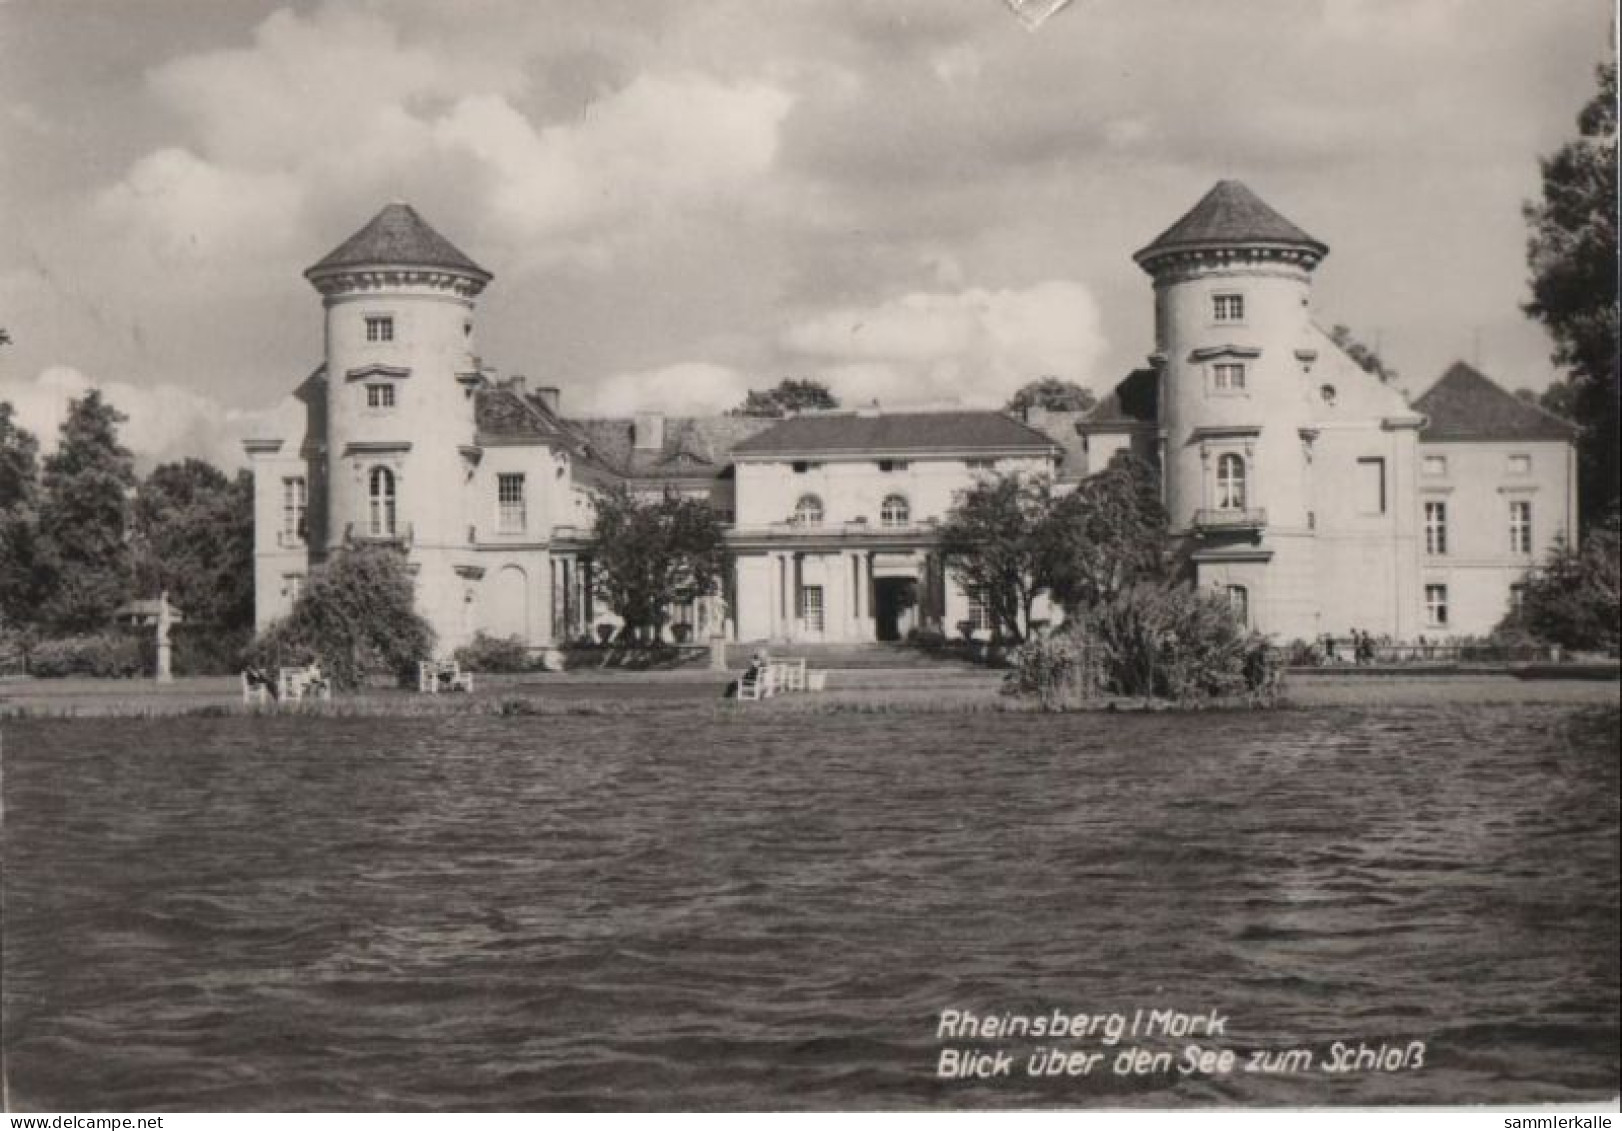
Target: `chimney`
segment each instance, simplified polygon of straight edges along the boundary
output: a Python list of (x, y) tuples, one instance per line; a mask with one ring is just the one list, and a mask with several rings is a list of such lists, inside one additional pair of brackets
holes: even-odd
[(636, 450), (645, 450), (658, 451), (663, 449), (664, 441), (664, 418), (662, 414), (651, 412), (640, 412), (635, 415), (634, 432), (634, 446)]
[(509, 377), (506, 383), (509, 389), (520, 396), (525, 395), (527, 378), (522, 374), (514, 374)]
[(535, 390), (535, 395), (546, 409), (555, 414), (560, 414), (560, 389), (555, 386), (538, 386)]

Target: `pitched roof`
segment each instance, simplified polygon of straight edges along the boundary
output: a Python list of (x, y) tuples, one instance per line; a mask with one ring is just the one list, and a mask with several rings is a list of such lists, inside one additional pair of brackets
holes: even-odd
[(579, 446), (579, 437), (571, 435), (563, 421), (548, 409), (539, 398), (505, 386), (479, 388), (475, 396), (475, 426), (480, 437), (512, 440), (561, 441), (567, 446)]
[(1467, 364), (1456, 361), (1436, 383), (1413, 403), (1413, 408), (1428, 418), (1420, 433), (1421, 442), (1500, 441), (1572, 441), (1578, 432), (1577, 426), (1513, 395)]
[(475, 276), (486, 282), (493, 277), (426, 223), (411, 206), (402, 202), (395, 202), (387, 205), (366, 225), (304, 273), (307, 277), (333, 270), (366, 266), (392, 265), (446, 268)]
[(777, 424), (776, 420), (736, 416), (670, 417), (663, 420), (662, 444), (656, 449), (635, 447), (635, 421), (629, 418), (590, 418), (569, 421), (570, 426), (582, 436), (592, 454), (606, 466), (629, 478), (657, 480), (715, 478), (730, 468), (732, 451), (739, 443)]
[(1199, 248), (1268, 245), (1282, 245), (1306, 248), (1321, 256), (1327, 253), (1328, 247), (1285, 218), (1240, 181), (1224, 180), (1218, 182), (1193, 208), (1133, 257), (1141, 264), (1170, 252)]
[(1133, 371), (1113, 388), (1110, 392), (1078, 426), (1083, 430), (1121, 428), (1155, 424), (1158, 420), (1158, 382), (1156, 370), (1149, 368), (1140, 368)]
[(765, 455), (795, 453), (896, 453), (938, 451), (1049, 451), (1058, 445), (1047, 435), (996, 411), (956, 411), (866, 414), (849, 412), (809, 414), (785, 419), (734, 448), (738, 455)]

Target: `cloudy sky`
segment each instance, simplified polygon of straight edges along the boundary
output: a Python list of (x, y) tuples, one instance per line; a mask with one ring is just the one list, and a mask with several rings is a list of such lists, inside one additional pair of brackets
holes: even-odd
[(718, 410), (783, 377), (821, 377), (845, 399), (997, 401), (1027, 379), (1047, 372), (1105, 389), (1150, 349), (1151, 289), (1129, 257), (1224, 177), (1239, 178), (1333, 249), (1318, 274), (1317, 316), (1377, 343), (1417, 394), (1455, 357), (1476, 358), (1505, 385), (1543, 387), (1551, 377), (1546, 338), (1518, 312), (1525, 290), (1523, 200), (1538, 193), (1537, 158), (1569, 137), (1612, 33), (1606, 0), (1078, 0), (1031, 33), (997, 0), (469, 0), (139, 0), (0, 0), (0, 321), (16, 342), (0, 352), (0, 395), (46, 432), (67, 398), (96, 383), (133, 417), (125, 434), (147, 461), (189, 454), (240, 463), (237, 440), (320, 360), (320, 301), (299, 273), (394, 198), (403, 198), (497, 277), (481, 302), (480, 349), (489, 365), (562, 387), (568, 411)]

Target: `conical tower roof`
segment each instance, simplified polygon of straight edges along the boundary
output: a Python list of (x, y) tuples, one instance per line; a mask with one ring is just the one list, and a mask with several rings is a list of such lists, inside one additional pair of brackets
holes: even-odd
[(1133, 257), (1146, 270), (1152, 261), (1179, 252), (1257, 247), (1290, 248), (1308, 252), (1314, 261), (1326, 254), (1328, 247), (1285, 218), (1240, 181), (1224, 180), (1218, 182), (1193, 208)]
[(394, 202), (385, 206), (370, 222), (304, 273), (310, 279), (326, 273), (363, 267), (400, 266), (439, 268), (467, 274), (484, 283), (492, 278), (491, 274), (479, 266), (436, 231), (407, 203)]

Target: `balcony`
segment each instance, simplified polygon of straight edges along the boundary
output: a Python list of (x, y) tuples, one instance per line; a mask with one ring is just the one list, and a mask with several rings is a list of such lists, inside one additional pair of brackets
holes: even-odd
[(400, 524), (390, 533), (373, 533), (368, 525), (350, 523), (345, 525), (343, 541), (346, 545), (369, 544), (388, 544), (397, 545), (403, 548), (409, 548), (413, 542), (413, 530), (410, 523)]
[(1267, 523), (1266, 510), (1261, 508), (1232, 508), (1226, 509), (1202, 508), (1195, 511), (1193, 522), (1193, 529), (1199, 533), (1258, 533), (1266, 528)]

